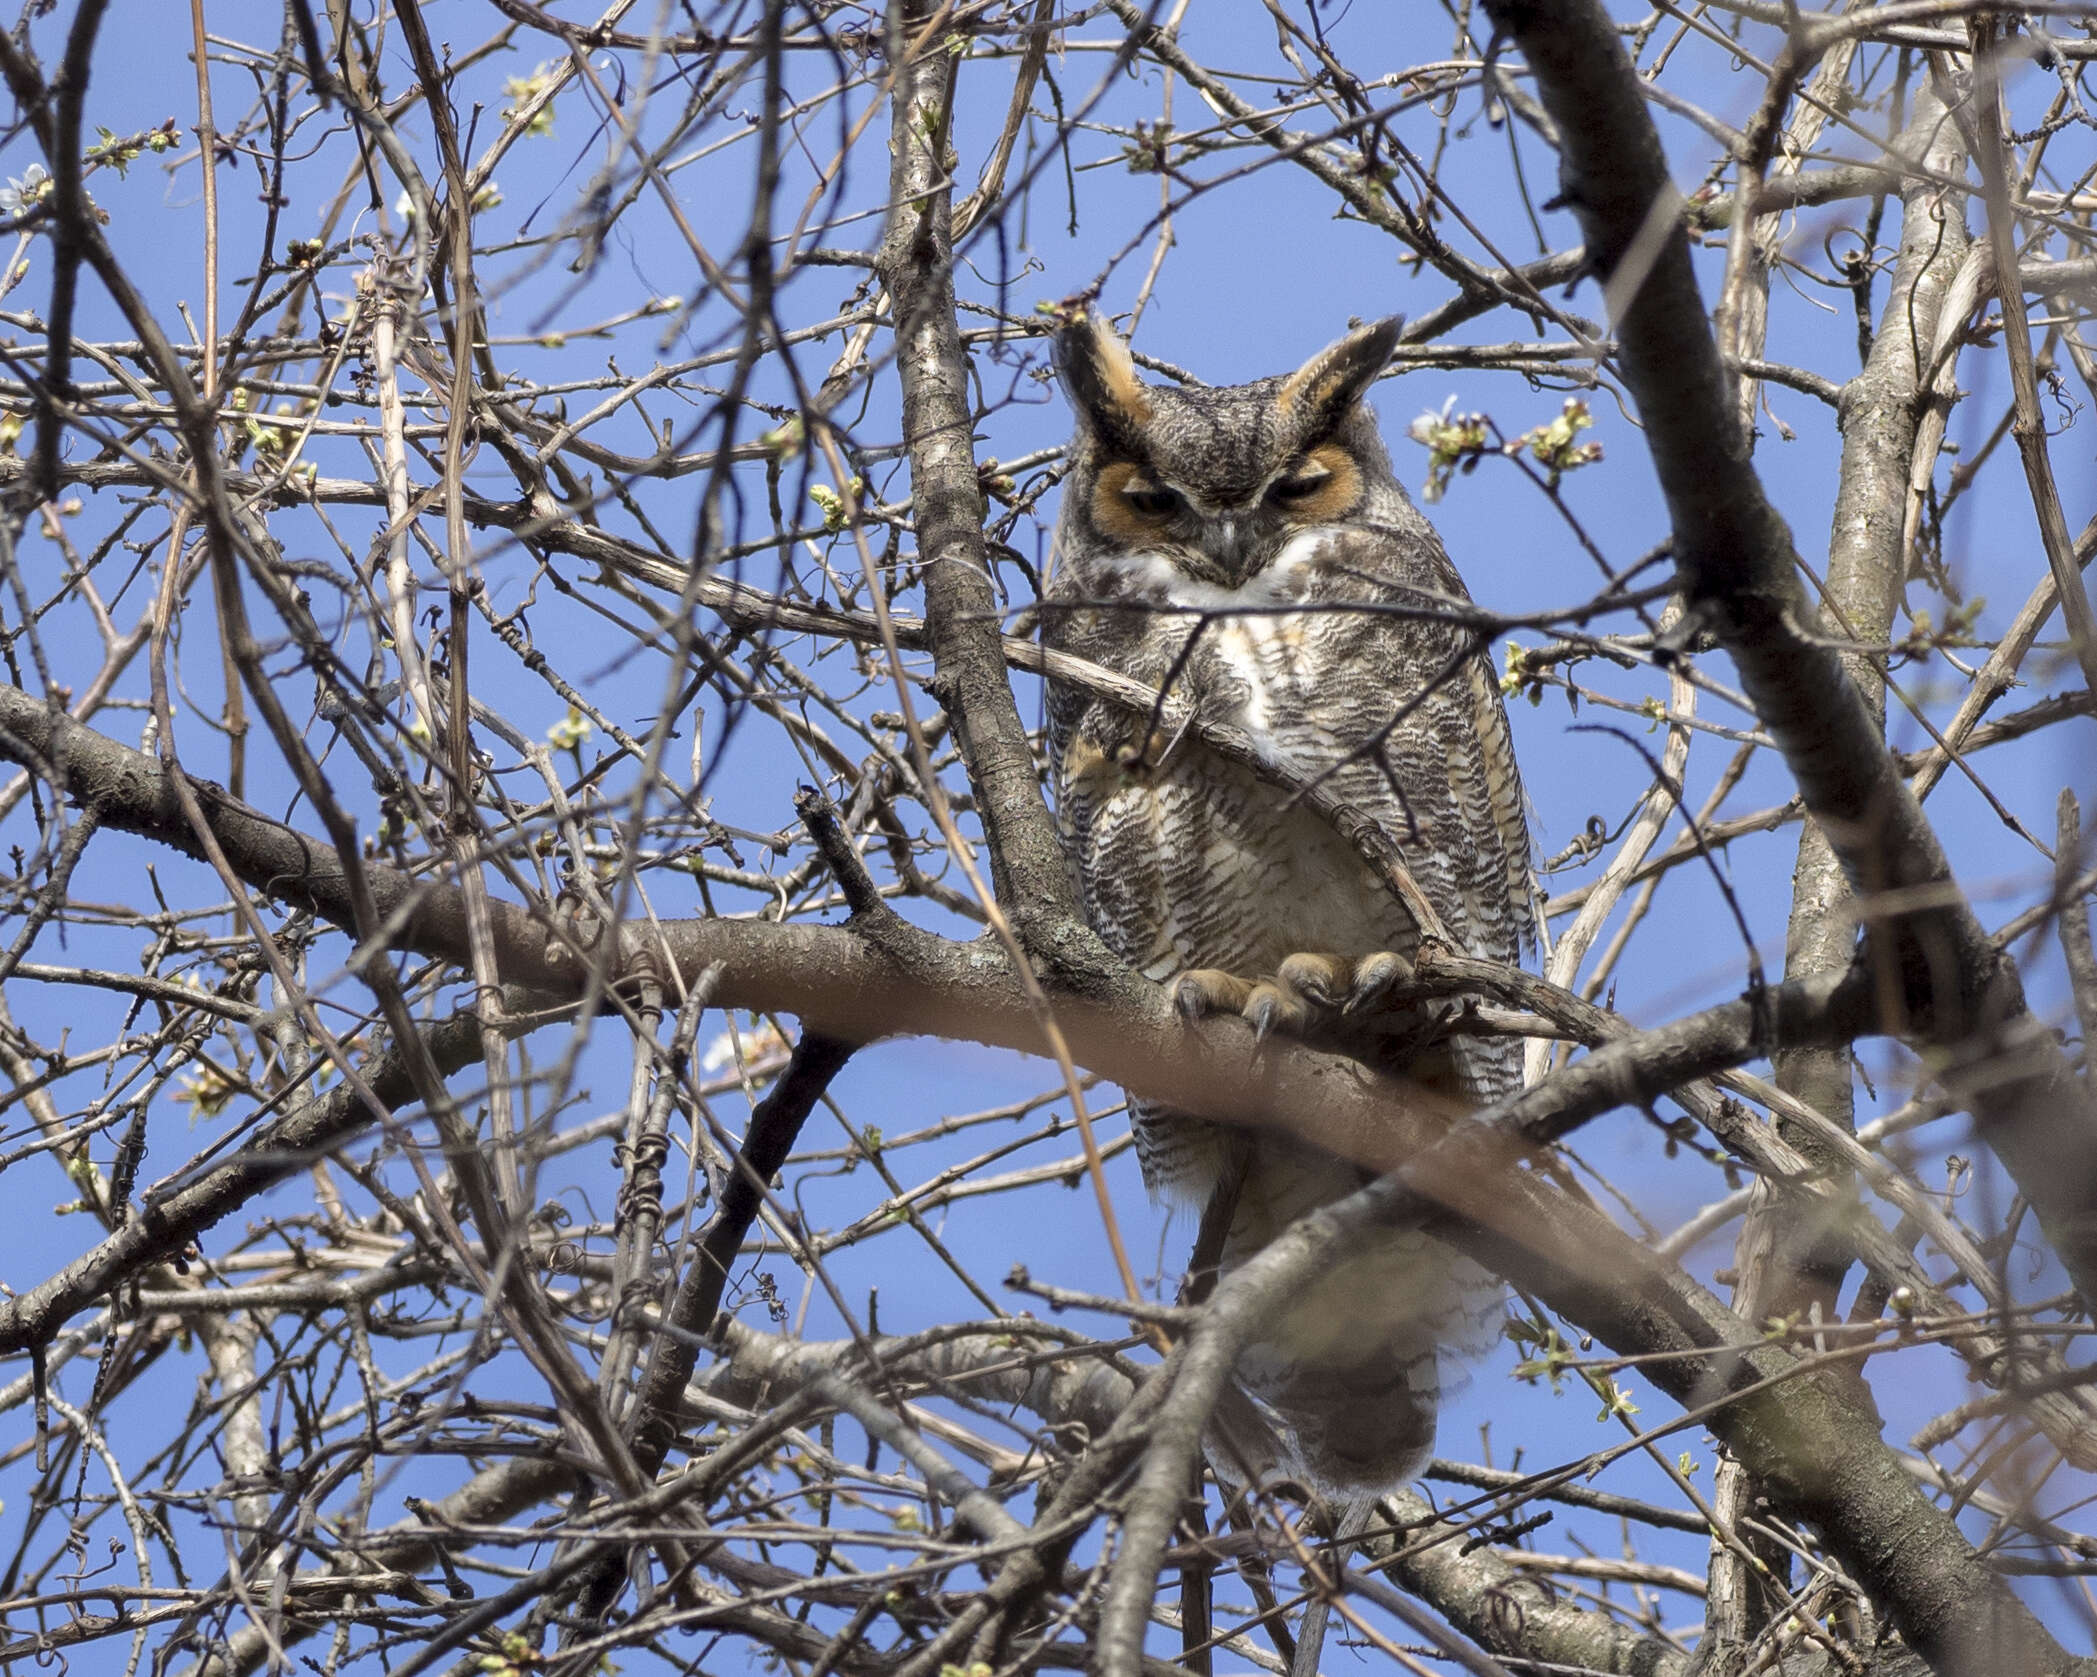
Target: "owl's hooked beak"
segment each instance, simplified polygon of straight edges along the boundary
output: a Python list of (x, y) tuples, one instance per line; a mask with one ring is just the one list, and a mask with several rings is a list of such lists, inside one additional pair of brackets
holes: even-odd
[(1211, 519), (1204, 525), (1201, 536), (1201, 546), (1204, 553), (1234, 587), (1245, 580), (1253, 555), (1249, 518), (1223, 515)]

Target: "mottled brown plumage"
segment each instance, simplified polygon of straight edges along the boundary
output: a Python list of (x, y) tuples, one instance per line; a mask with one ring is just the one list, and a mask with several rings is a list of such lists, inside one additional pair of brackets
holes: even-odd
[[(1528, 832), (1521, 789), (1494, 672), (1445, 613), (1467, 597), (1434, 532), (1398, 486), (1363, 394), (1396, 345), (1395, 322), (1362, 328), (1290, 375), (1225, 389), (1147, 386), (1110, 327), (1090, 316), (1059, 333), (1056, 363), (1078, 418), (1044, 622), (1049, 645), (1172, 691), (1313, 774), (1386, 827), (1451, 938), (1471, 955), (1515, 961), (1531, 926)], [(1502, 1097), (1520, 1082), (1519, 1042), (1366, 1029), (1380, 995), (1420, 941), (1413, 919), (1324, 820), (1190, 738), (1141, 740), (1145, 720), (1071, 688), (1050, 685), (1050, 744), (1060, 820), (1092, 921), (1114, 949), (1195, 1012), (1221, 1008), (1365, 1055), (1472, 1104)], [(1325, 1276), (1240, 1360), (1239, 1378), (1292, 1435), (1295, 1471), (1332, 1495), (1382, 1489), (1410, 1477), (1432, 1448), (1439, 1348), (1483, 1338), (1498, 1295), (1490, 1280), (1446, 1246), (1410, 1232), (1384, 1237)], [(1235, 1192), (1221, 1263), (1228, 1271), (1301, 1215), (1350, 1191), (1363, 1179), (1354, 1165), (1273, 1136), (1253, 1136), (1141, 1102), (1134, 1110), (1139, 1156), (1151, 1190), (1203, 1209)]]

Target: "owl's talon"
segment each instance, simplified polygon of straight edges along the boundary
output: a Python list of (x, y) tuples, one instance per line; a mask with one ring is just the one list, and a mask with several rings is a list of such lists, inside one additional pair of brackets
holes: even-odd
[(1301, 1035), (1309, 1020), (1309, 1009), (1300, 995), (1283, 983), (1271, 982), (1255, 986), (1241, 1012), (1253, 1028), (1257, 1039), (1263, 1043), (1276, 1032), (1289, 1036)]
[(1241, 1014), (1246, 1008), (1254, 989), (1249, 982), (1219, 969), (1193, 969), (1180, 976), (1174, 987), (1174, 1006), (1181, 1018), (1190, 1025), (1214, 1014)]
[(1281, 963), (1273, 983), (1279, 989), (1300, 999), (1307, 1019), (1352, 1017), (1375, 1008), (1394, 986), (1411, 978), (1412, 965), (1403, 955), (1386, 950), (1359, 957), (1304, 952), (1290, 955)]
[(1323, 1020), (1354, 1015), (1375, 1005), (1397, 983), (1411, 976), (1411, 964), (1396, 952), (1382, 951), (1360, 958), (1302, 951), (1283, 960), (1273, 977), (1255, 984), (1220, 969), (1193, 969), (1181, 975), (1174, 987), (1174, 1009), (1190, 1024), (1216, 1013), (1235, 1012), (1250, 1024), (1261, 1043), (1276, 1034), (1300, 1038)]
[(1408, 959), (1394, 951), (1383, 951), (1360, 958), (1356, 963), (1342, 1012), (1349, 1016), (1375, 1009), (1393, 988), (1412, 979), (1415, 968)]
[(1274, 982), (1277, 987), (1300, 998), (1306, 1011), (1322, 1015), (1338, 1010), (1349, 990), (1349, 977), (1353, 964), (1347, 957), (1299, 952), (1281, 961)]

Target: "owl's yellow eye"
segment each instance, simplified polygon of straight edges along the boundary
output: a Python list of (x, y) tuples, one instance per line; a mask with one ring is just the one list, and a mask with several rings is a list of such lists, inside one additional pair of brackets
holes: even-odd
[(1122, 488), (1121, 493), (1130, 508), (1145, 518), (1161, 521), (1171, 517), (1181, 509), (1184, 503), (1181, 495), (1173, 489), (1153, 484), (1141, 478), (1132, 477)]

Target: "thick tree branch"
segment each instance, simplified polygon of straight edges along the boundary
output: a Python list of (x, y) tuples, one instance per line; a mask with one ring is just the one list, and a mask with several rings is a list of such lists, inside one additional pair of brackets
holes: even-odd
[(946, 12), (927, 0), (902, 0), (890, 19), (895, 42), (909, 54), (896, 70), (891, 137), (890, 218), (876, 262), (894, 304), (896, 342), (928, 640), (935, 661), (934, 691), (953, 719), (982, 821), (996, 890), (1025, 948), (1038, 957), (1097, 960), (1042, 794), (1029, 738), (1007, 680), (983, 524), (986, 503), (974, 456), (969, 364), (960, 340), (953, 285), (951, 120), (958, 60), (934, 25)]
[[(633, 930), (599, 928), (595, 937), (634, 937), (666, 952), (688, 982), (715, 968), (715, 1005), (796, 1014), (811, 1033), (854, 1044), (906, 1033), (962, 1039), (1039, 1052), (1039, 1017), (1018, 975), (979, 947), (949, 943), (888, 916), (850, 927), (787, 925), (764, 920), (663, 920)], [(1054, 1014), (1080, 1064), (1138, 1093), (1156, 1094), (1220, 1121), (1280, 1127), (1375, 1169), (1387, 1169), (1432, 1141), (1456, 1114), (1446, 1101), (1340, 1056), (1281, 1041), (1259, 1042), (1240, 1021), (1220, 1018), (1189, 1027), (1162, 987), (1132, 976), (1052, 996)], [(1787, 1043), (1846, 1041), (1875, 1027), (1866, 998), (1835, 983), (1738, 1002), (1605, 1047), (1563, 1070), (1535, 1093), (1536, 1112), (1593, 1113), (1648, 1099)], [(134, 832), (194, 856), (198, 843), (168, 782), (173, 770), (0, 685), (0, 753), (50, 775), (113, 830)], [(346, 924), (351, 912), (333, 848), (195, 781), (191, 786), (229, 863), (251, 887)], [(459, 890), (371, 863), (364, 873), (392, 947), (463, 963), (470, 943)], [(503, 981), (558, 998), (582, 993), (593, 967), (574, 935), (509, 902), (490, 901), (490, 931)], [(94, 1292), (65, 1289), (68, 1306), (42, 1305), (32, 1324), (19, 1300), (0, 1304), (0, 1350), (32, 1344)], [(1481, 964), (1451, 956), (1433, 994), (1473, 994), (1492, 974)], [(1521, 975), (1507, 975), (1508, 995), (1530, 997)], [(1431, 980), (1439, 957), (1427, 952), (1420, 973)], [(214, 1218), (236, 1204), (212, 1199)]]

